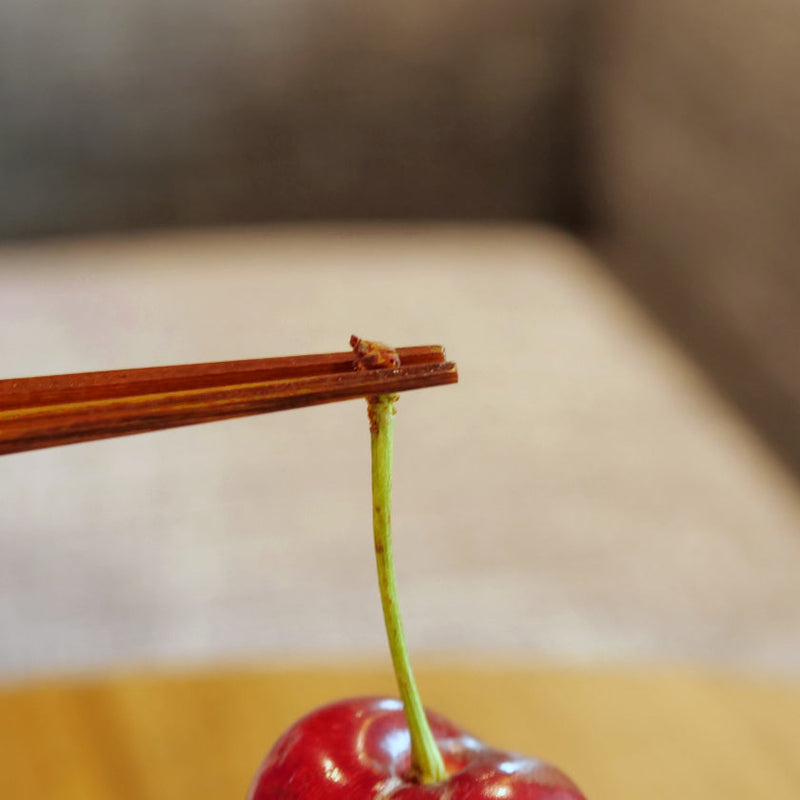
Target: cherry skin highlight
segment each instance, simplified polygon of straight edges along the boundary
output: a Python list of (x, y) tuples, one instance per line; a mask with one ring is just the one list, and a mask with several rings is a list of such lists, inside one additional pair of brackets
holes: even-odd
[(248, 800), (586, 800), (578, 789), (559, 769), (540, 761), (491, 748), (434, 713), (426, 714), (449, 776), (443, 781), (426, 785), (419, 783), (411, 773), (410, 738), (402, 704), (399, 700), (373, 697), (344, 700), (315, 710), (297, 722), (279, 739), (261, 765), (248, 796)]

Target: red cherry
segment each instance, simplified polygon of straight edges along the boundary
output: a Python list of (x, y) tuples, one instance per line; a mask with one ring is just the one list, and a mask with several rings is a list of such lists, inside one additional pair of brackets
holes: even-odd
[(424, 785), (416, 782), (410, 774), (410, 737), (401, 701), (384, 698), (361, 698), (341, 701), (315, 710), (294, 724), (278, 741), (262, 763), (247, 800), (585, 800), (579, 790), (562, 772), (544, 762), (491, 748), (436, 714), (426, 714), (449, 776), (442, 782)]

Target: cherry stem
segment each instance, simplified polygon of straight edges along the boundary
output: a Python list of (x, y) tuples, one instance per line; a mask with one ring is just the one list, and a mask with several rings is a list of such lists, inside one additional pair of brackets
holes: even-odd
[(397, 683), (410, 733), (411, 749), (411, 768), (414, 779), (424, 784), (440, 782), (446, 779), (447, 775), (442, 758), (428, 723), (414, 678), (407, 649), (398, 601), (393, 558), (391, 528), (391, 503), (394, 405), (398, 395), (380, 395), (368, 398), (371, 438), (373, 514), (373, 528), (379, 587), (387, 635)]

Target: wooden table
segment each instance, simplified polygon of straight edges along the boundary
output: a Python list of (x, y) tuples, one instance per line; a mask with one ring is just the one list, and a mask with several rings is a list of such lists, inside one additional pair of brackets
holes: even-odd
[[(710, 674), (669, 671), (466, 667), (452, 668), (438, 666), (418, 671), (425, 702), (493, 744), (539, 755), (568, 769), (590, 799), (629, 800), (796, 800), (800, 795), (800, 684), (768, 683)], [(217, 673), (139, 675), (23, 686), (0, 692), (0, 798), (55, 798), (63, 800), (199, 800), (244, 797), (253, 772), (273, 740), (298, 716), (322, 703), (344, 696), (393, 692), (392, 676), (383, 668), (341, 666), (331, 669), (293, 668)]]

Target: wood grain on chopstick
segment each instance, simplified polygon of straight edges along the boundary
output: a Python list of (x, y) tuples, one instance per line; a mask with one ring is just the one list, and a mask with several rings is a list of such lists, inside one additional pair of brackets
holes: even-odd
[(397, 348), (402, 362), (400, 368), (365, 371), (355, 370), (356, 357), (350, 352), (87, 373), (0, 380), (0, 454), (4, 454), (314, 405), (383, 393), (404, 391), (457, 382), (457, 365), (445, 361), (444, 349), (438, 346)]

